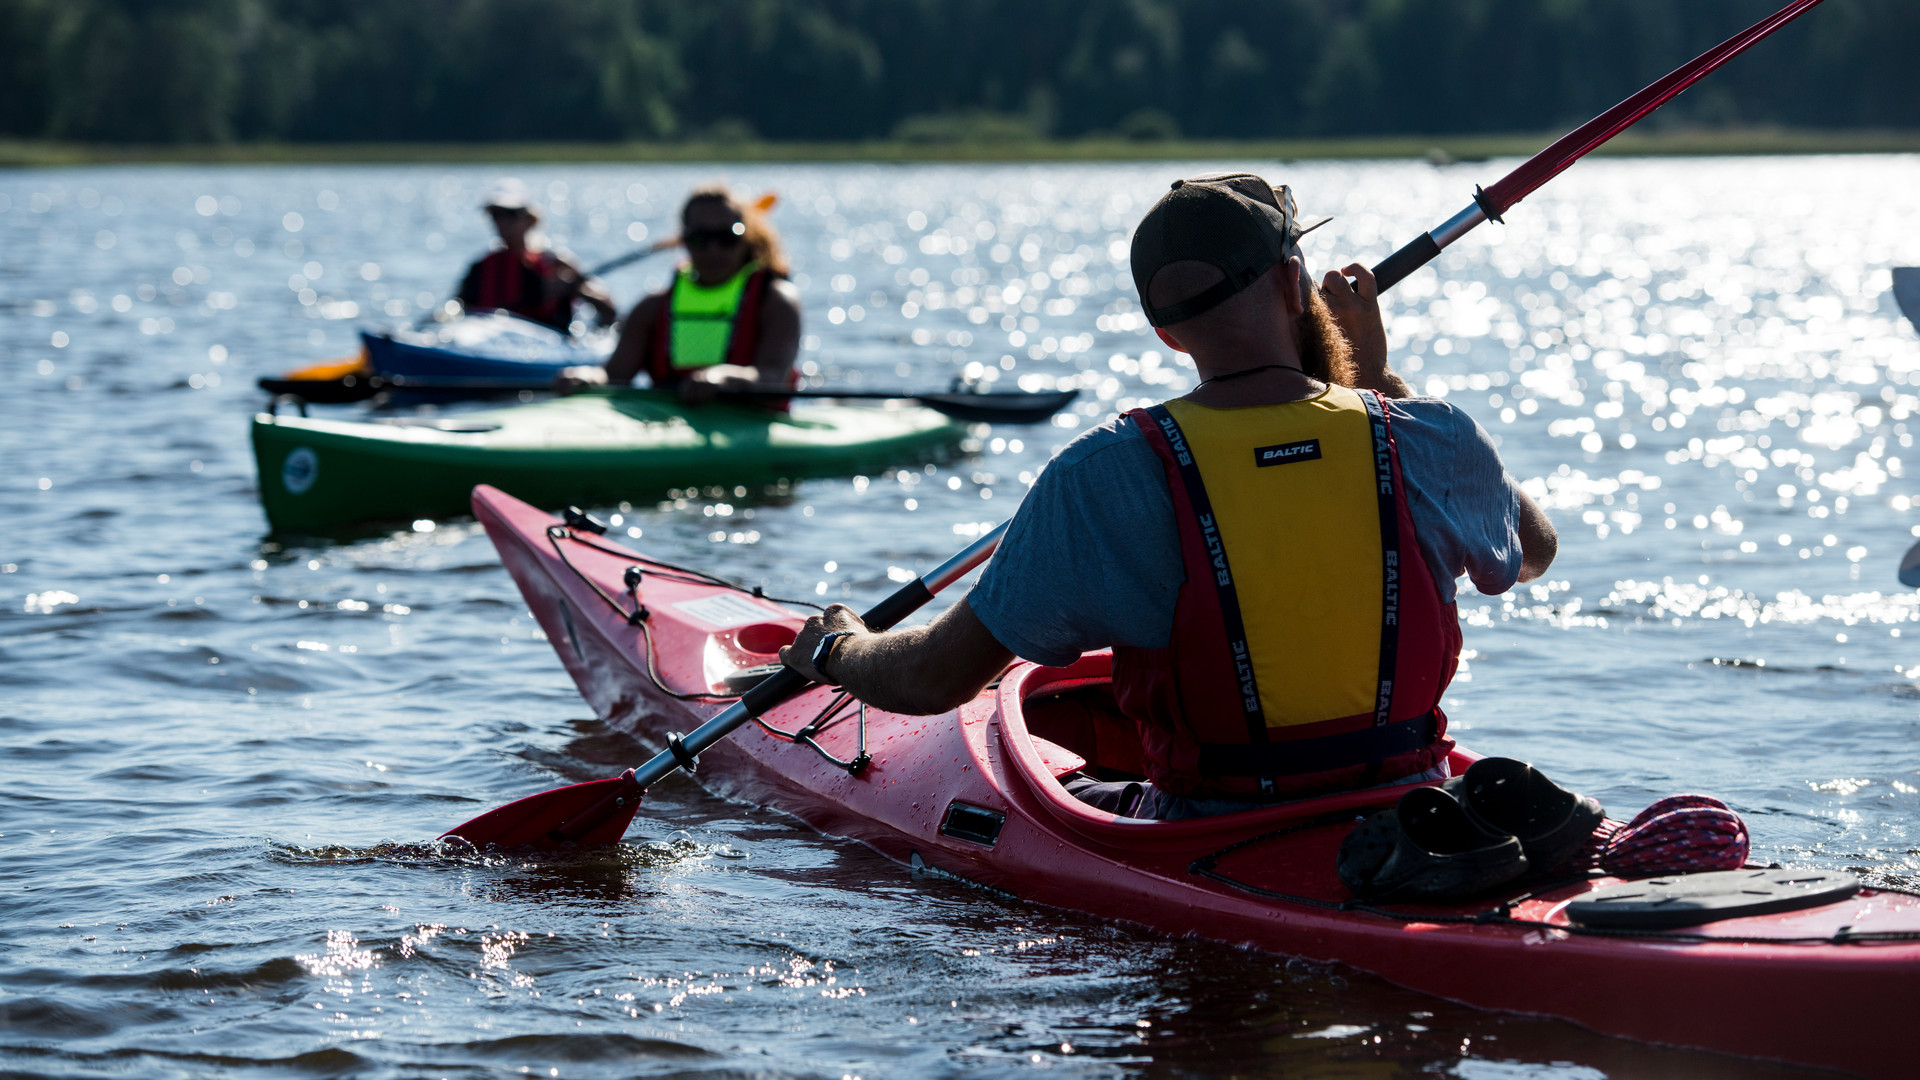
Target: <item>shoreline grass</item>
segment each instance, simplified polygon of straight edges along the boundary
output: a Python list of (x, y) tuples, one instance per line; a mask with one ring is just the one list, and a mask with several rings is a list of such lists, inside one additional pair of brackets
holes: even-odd
[[(652, 163), (975, 162), (982, 163), (1247, 159), (1280, 161), (1414, 158), (1443, 163), (1532, 155), (1559, 136), (1554, 134), (1419, 136), (1232, 141), (1186, 140), (1131, 141), (1117, 138), (948, 142), (893, 140), (833, 143), (772, 141), (711, 141), (607, 143), (241, 143), (201, 145), (119, 145), (0, 139), (0, 168), (49, 168), (109, 164), (550, 163)], [(1920, 153), (1920, 131), (1734, 130), (1681, 130), (1623, 134), (1595, 153), (1611, 156), (1689, 156)]]

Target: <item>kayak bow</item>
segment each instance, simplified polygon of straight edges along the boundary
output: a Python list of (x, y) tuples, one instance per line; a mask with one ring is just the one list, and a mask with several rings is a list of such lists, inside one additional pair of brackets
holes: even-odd
[[(616, 778), (548, 791), (484, 814), (444, 833), (441, 839), (459, 838), (477, 846), (553, 846), (570, 843), (601, 844), (619, 841), (648, 787), (681, 768), (691, 771), (698, 756), (748, 722), (753, 722), (814, 684), (793, 669), (782, 666), (760, 678), (734, 702), (683, 739), (677, 732), (667, 735), (667, 747), (643, 765)], [(927, 574), (908, 583), (862, 616), (862, 623), (876, 632), (890, 629), (989, 558), (1007, 529), (1002, 523)], [(650, 618), (638, 599), (638, 578), (631, 578), (635, 607), (625, 613), (630, 625)], [(860, 752), (843, 763), (849, 772), (857, 773), (871, 761), (862, 739)], [(577, 523), (558, 529), (548, 528), (550, 540), (573, 539)]]

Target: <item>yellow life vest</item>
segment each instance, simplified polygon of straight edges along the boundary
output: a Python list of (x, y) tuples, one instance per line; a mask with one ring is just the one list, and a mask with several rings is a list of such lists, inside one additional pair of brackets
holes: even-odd
[(1283, 728), (1372, 711), (1376, 698), (1383, 584), (1378, 503), (1370, 422), (1358, 392), (1332, 385), (1323, 395), (1303, 401), (1236, 409), (1214, 409), (1181, 400), (1167, 402), (1198, 465), (1242, 602), (1242, 619), (1252, 650), (1252, 670), (1268, 728)]
[(1172, 638), (1163, 648), (1114, 647), (1114, 687), (1121, 709), (1139, 724), (1147, 770), (1156, 785), (1177, 795), (1274, 799), (1378, 783), (1429, 769), (1451, 749), (1438, 703), (1458, 661), (1459, 627), (1420, 551), (1384, 403), (1373, 393), (1334, 386), (1309, 400), (1236, 409), (1214, 409), (1181, 399), (1129, 414), (1165, 468), (1187, 577), (1176, 600)]

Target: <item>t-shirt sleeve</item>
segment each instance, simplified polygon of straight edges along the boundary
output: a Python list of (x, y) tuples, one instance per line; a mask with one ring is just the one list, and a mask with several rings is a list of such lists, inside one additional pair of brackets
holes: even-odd
[(1453, 600), (1456, 579), (1464, 573), (1483, 594), (1502, 594), (1517, 582), (1523, 557), (1519, 537), (1520, 489), (1503, 467), (1491, 435), (1465, 412), (1442, 400), (1417, 398), (1391, 402), (1395, 441), (1422, 550), (1446, 600)]
[(1042, 472), (1014, 517), (1000, 547), (968, 599), (969, 606), (996, 640), (1024, 659), (1051, 665), (1069, 664), (1083, 652), (1119, 645), (1154, 648), (1168, 645), (1175, 603), (1185, 576), (1161, 462), (1127, 419), (1121, 418), (1077, 438)]

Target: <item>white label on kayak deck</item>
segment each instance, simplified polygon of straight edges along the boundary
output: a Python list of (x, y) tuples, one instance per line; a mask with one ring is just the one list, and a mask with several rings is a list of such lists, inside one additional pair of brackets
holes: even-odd
[(778, 618), (779, 614), (741, 595), (733, 593), (719, 593), (704, 598), (675, 603), (673, 607), (710, 625), (713, 629), (722, 630), (750, 623), (767, 621)]

